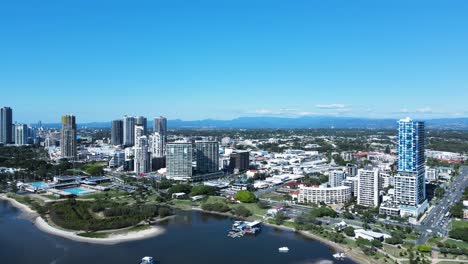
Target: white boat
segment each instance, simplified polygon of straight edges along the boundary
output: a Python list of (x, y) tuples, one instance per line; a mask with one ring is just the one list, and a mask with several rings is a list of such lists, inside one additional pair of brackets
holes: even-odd
[(143, 257), (140, 263), (141, 264), (152, 264), (154, 263), (153, 258), (154, 257), (145, 256), (147, 257)]
[(333, 257), (337, 259), (342, 259), (346, 258), (346, 254), (341, 252), (340, 252), (333, 254)]
[(287, 247), (281, 247), (277, 250), (279, 250), (279, 252), (284, 252), (285, 253), (289, 251), (289, 248)]

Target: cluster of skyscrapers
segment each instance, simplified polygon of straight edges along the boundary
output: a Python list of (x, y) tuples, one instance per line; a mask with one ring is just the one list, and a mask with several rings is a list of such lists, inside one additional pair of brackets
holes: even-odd
[(147, 127), (147, 118), (141, 116), (135, 117), (129, 116), (125, 116), (120, 120), (112, 120), (111, 141), (112, 145), (122, 145), (124, 154), (117, 152), (111, 161), (111, 165), (115, 167), (123, 164), (127, 170), (132, 170), (137, 174), (145, 173), (166, 167), (166, 175), (168, 179), (183, 180), (193, 180), (199, 175), (204, 175), (219, 172), (219, 143), (214, 141), (180, 142), (167, 143), (167, 119), (161, 116), (154, 119), (153, 124), (153, 132), (149, 133)]
[[(125, 150), (126, 161), (133, 160), (132, 164), (126, 164), (127, 169), (133, 169), (137, 174), (146, 173), (164, 166), (165, 148), (167, 141), (167, 119), (161, 116), (155, 118), (152, 133), (148, 133), (148, 125), (147, 118), (142, 116), (132, 117), (134, 116), (124, 116), (123, 119), (115, 120), (112, 121), (111, 136), (111, 144), (117, 146), (122, 146)], [(114, 159), (119, 159), (123, 163), (119, 153), (117, 153)], [(121, 165), (119, 161), (114, 165), (118, 166)]]
[(32, 127), (25, 124), (17, 123), (13, 124), (13, 112), (12, 108), (8, 107), (2, 107), (0, 110), (0, 144), (9, 144), (22, 145), (33, 144), (35, 140), (35, 131)]

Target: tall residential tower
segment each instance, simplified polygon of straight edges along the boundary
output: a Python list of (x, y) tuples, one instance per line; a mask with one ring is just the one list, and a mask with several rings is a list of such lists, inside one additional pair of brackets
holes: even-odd
[(60, 144), (61, 150), (61, 157), (69, 159), (76, 159), (77, 154), (77, 150), (76, 127), (76, 123), (75, 116), (71, 115), (63, 115), (61, 121), (62, 125), (61, 134), (61, 140)]
[(115, 146), (124, 144), (123, 143), (123, 121), (121, 120), (114, 120), (112, 121), (111, 136), (111, 144)]
[(416, 207), (420, 204), (425, 201), (426, 196), (425, 181), (425, 136), (424, 123), (414, 121), (409, 118), (398, 120), (398, 144), (397, 148), (398, 152), (398, 161), (397, 165), (398, 169), (398, 173), (395, 177), (395, 199), (399, 204)]
[(9, 107), (2, 107), (0, 110), (0, 143), (7, 144), (12, 144), (13, 142), (13, 132), (12, 113), (12, 109)]

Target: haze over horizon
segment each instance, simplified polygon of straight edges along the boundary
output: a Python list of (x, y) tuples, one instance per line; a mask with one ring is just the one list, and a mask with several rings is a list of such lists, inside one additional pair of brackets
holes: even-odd
[(226, 120), (247, 116), (270, 116), (289, 117), (312, 116), (336, 116), (378, 118), (399, 118), (410, 116), (414, 118), (467, 117), (468, 79), (468, 36), (466, 32), (468, 3), (461, 1), (395, 1), (387, 2), (363, 1), (359, 6), (348, 1), (237, 1), (228, 3), (211, 0), (200, 1), (140, 2), (138, 6), (114, 1), (81, 1), (77, 2), (39, 1), (26, 4), (19, 1), (0, 4), (0, 33), (5, 41), (0, 42), (0, 105), (13, 107), (15, 121), (29, 123), (40, 120), (44, 123), (58, 123), (62, 114), (76, 114), (78, 123), (111, 121), (124, 115), (165, 116), (169, 119), (200, 120), (208, 118)]

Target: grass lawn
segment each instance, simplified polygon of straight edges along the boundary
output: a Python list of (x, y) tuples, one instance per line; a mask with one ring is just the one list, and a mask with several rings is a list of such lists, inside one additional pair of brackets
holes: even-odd
[(251, 211), (253, 215), (262, 215), (262, 216), (266, 214), (267, 213), (267, 209), (263, 209), (259, 208), (257, 204), (255, 203), (242, 203), (238, 204), (229, 204), (229, 207), (232, 208), (236, 207), (240, 205), (244, 206), (246, 208), (250, 211)]
[(173, 200), (167, 203), (181, 209), (190, 209), (192, 206), (192, 201), (190, 200)]
[(267, 193), (262, 195), (261, 194), (260, 198), (267, 199), (269, 199), (277, 201), (283, 201), (284, 199), (283, 195), (281, 194), (271, 193)]
[(403, 252), (407, 250), (396, 248), (398, 247), (390, 246), (392, 245), (383, 244), (383, 250), (388, 253), (388, 254), (393, 256), (397, 258), (403, 258), (400, 256), (400, 252)]
[(462, 241), (458, 241), (453, 239), (449, 239), (443, 244), (452, 244), (450, 245), (454, 244), (458, 246), (456, 247), (463, 248), (468, 248), (468, 243)]

